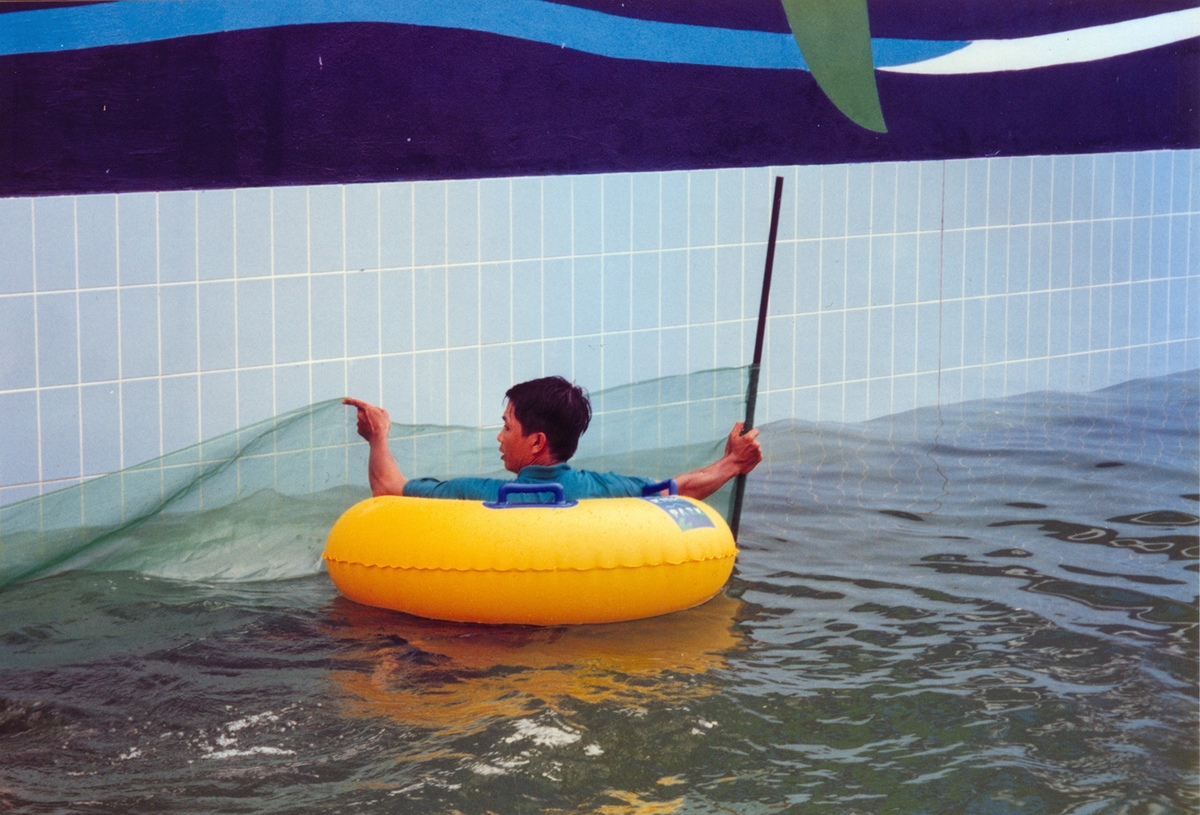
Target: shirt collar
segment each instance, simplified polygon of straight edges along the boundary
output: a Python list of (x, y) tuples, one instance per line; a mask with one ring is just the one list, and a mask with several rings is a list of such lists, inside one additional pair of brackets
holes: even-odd
[(538, 480), (552, 481), (553, 480), (570, 469), (569, 465), (565, 462), (561, 462), (553, 465), (528, 465), (522, 468), (518, 475), (518, 478), (527, 478)]

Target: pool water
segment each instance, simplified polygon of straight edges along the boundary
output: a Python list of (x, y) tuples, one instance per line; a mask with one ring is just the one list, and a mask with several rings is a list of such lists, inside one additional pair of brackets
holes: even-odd
[[(35, 812), (484, 812), (1191, 813), (1200, 808), (1198, 667), (1200, 375), (1190, 372), (1083, 394), (1044, 393), (919, 411), (852, 426), (783, 421), (762, 428), (767, 459), (749, 481), (737, 569), (725, 593), (699, 609), (629, 624), (557, 628), (485, 627), (432, 622), (356, 605), (340, 598), (318, 565), (322, 531), (292, 534), (274, 557), (234, 523), (246, 502), (210, 511), (191, 526), (234, 529), (221, 552), (233, 563), (221, 580), (170, 578), (150, 569), (71, 569), (0, 588), (0, 810)], [(312, 526), (351, 499), (337, 489), (298, 508), (283, 497), (257, 494), (254, 502), (276, 502), (276, 516)], [(178, 517), (141, 533), (187, 540), (188, 523)]]

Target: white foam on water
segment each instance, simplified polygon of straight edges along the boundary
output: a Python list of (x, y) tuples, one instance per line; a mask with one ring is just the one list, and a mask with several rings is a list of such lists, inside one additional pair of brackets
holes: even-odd
[(581, 740), (581, 735), (573, 730), (541, 725), (529, 719), (522, 719), (514, 722), (515, 733), (504, 739), (505, 743), (513, 743), (524, 740), (529, 740), (538, 746), (553, 747), (560, 747), (572, 744)]
[(202, 756), (202, 759), (224, 759), (238, 757), (257, 755), (296, 755), (295, 751), (288, 749), (265, 746), (258, 746), (242, 750), (235, 749), (231, 749), (209, 752)]

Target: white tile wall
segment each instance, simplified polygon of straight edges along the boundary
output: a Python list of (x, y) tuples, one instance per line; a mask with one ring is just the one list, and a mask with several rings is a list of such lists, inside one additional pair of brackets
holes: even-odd
[(774, 175), (786, 177), (758, 421), (789, 417), (855, 421), (929, 405), (1043, 389), (1094, 389), (1127, 379), (1200, 367), (1200, 162), (1194, 151), (929, 162), (64, 197), (0, 199), (0, 504), (126, 467), (311, 402), (351, 393), (385, 403), (396, 421), (476, 426), (496, 423), (504, 390), (514, 381), (559, 372), (595, 390), (656, 377), (750, 362)]

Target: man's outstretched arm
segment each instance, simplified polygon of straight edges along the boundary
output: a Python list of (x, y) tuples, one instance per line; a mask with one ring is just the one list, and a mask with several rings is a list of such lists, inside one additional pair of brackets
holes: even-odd
[(762, 459), (761, 446), (757, 439), (759, 430), (753, 429), (742, 435), (743, 422), (738, 422), (734, 426), (727, 439), (724, 455), (714, 463), (703, 468), (674, 477), (678, 486), (679, 494), (701, 500), (713, 494), (732, 478), (750, 472)]
[(403, 475), (396, 462), (388, 444), (388, 436), (390, 428), (390, 418), (388, 412), (382, 408), (357, 399), (345, 398), (342, 403), (357, 408), (357, 432), (369, 443), (368, 479), (374, 496), (389, 495), (402, 496), (407, 479)]

